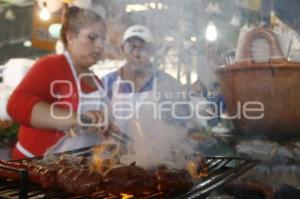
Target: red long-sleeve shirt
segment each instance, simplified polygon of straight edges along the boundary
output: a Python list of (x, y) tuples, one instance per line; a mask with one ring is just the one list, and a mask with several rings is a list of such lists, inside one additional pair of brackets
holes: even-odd
[[(63, 132), (59, 131), (33, 128), (30, 125), (32, 110), (36, 103), (42, 101), (47, 102), (50, 104), (54, 102), (71, 103), (73, 111), (77, 110), (78, 104), (78, 94), (75, 80), (69, 65), (64, 55), (48, 55), (38, 60), (32, 67), (14, 91), (10, 97), (7, 108), (8, 113), (13, 119), (21, 124), (19, 131), (18, 140), (21, 145), (27, 150), (36, 156), (41, 155), (46, 151), (46, 149), (53, 145), (63, 136)], [(84, 92), (91, 92), (95, 90), (83, 83), (81, 83), (81, 87)], [(15, 150), (13, 154), (13, 158), (25, 158), (22, 154)], [(64, 104), (60, 104), (61, 107), (69, 107)]]

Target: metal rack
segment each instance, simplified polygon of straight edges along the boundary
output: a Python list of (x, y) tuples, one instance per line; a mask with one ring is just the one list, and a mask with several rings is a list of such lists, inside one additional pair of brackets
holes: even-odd
[[(203, 178), (197, 182), (195, 184), (189, 191), (180, 195), (174, 196), (173, 194), (172, 198), (179, 198), (177, 199), (186, 198), (198, 198), (205, 197), (211, 191), (224, 184), (240, 176), (254, 167), (257, 163), (253, 161), (245, 160), (233, 157), (222, 157), (216, 156), (214, 157), (206, 157), (205, 160), (207, 167), (208, 176)], [(15, 181), (4, 179), (0, 179), (0, 198), (12, 199), (13, 198), (28, 198), (32, 199), (41, 198), (71, 198), (78, 199), (87, 197), (73, 196), (60, 190), (54, 189), (44, 189), (38, 185), (33, 184), (28, 182), (28, 174), (26, 170), (20, 170), (4, 166), (0, 166), (0, 169), (13, 171), (20, 174), (20, 181)], [(77, 156), (90, 156), (92, 148), (88, 147), (86, 148), (78, 149), (73, 151), (65, 152), (65, 154), (73, 154)], [(90, 198), (110, 199), (117, 198), (121, 198), (121, 196), (115, 196), (110, 194), (106, 194), (103, 190), (95, 193), (90, 196)], [(142, 197), (145, 198), (170, 198), (170, 194), (159, 192), (158, 191)]]

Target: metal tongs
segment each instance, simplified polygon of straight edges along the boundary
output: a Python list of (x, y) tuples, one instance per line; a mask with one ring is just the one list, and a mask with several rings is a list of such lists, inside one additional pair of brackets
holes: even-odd
[[(127, 144), (132, 141), (132, 138), (124, 133), (122, 132), (117, 132), (115, 131), (111, 128), (109, 128), (106, 132), (110, 137), (119, 142), (123, 144)], [(88, 125), (93, 123), (92, 120), (92, 119), (85, 115), (81, 115), (80, 118), (81, 122), (84, 124)]]

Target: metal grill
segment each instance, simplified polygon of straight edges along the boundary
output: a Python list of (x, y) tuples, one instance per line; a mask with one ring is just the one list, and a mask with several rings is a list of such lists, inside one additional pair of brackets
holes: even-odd
[[(208, 167), (208, 176), (203, 178), (197, 182), (195, 184), (189, 191), (178, 196), (172, 196), (172, 198), (192, 198), (190, 199), (205, 197), (209, 192), (218, 187), (238, 177), (246, 172), (255, 166), (257, 162), (246, 160), (240, 159), (233, 157), (221, 157), (217, 156), (215, 157), (207, 157), (205, 161)], [(0, 179), (0, 198), (10, 199), (21, 198), (27, 198), (34, 199), (41, 198), (46, 199), (63, 198), (78, 199), (87, 197), (73, 196), (60, 190), (54, 189), (44, 189), (37, 185), (28, 182), (28, 175), (26, 170), (20, 170), (9, 168), (4, 166), (0, 166), (0, 169), (8, 169), (15, 172), (19, 173), (20, 177), (20, 181), (15, 181), (4, 179)], [(67, 152), (65, 154), (73, 154), (79, 156), (90, 156), (92, 149), (89, 147)], [(103, 192), (97, 192), (93, 194), (88, 198), (110, 199), (121, 198), (120, 196), (109, 195)], [(144, 198), (170, 198), (170, 196), (165, 193), (160, 192), (156, 192), (142, 197)]]

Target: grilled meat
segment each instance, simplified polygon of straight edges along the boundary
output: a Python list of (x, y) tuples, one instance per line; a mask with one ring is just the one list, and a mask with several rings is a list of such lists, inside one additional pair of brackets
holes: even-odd
[(57, 185), (64, 190), (69, 193), (71, 193), (77, 195), (84, 195), (86, 196), (97, 191), (98, 189), (102, 189), (103, 187), (103, 181), (102, 176), (98, 173), (90, 171), (90, 170), (78, 167), (77, 168), (69, 166), (66, 166), (58, 170), (56, 177), (57, 179)]
[(56, 182), (58, 187), (69, 193), (76, 195), (82, 195), (86, 196), (92, 193), (97, 191), (98, 189), (102, 189), (103, 181), (102, 175), (98, 173), (92, 171), (88, 168), (87, 164), (85, 164), (87, 160), (85, 158), (81, 158), (70, 156), (60, 156), (57, 160), (49, 164), (48, 167), (55, 169), (56, 173)]
[[(29, 163), (25, 161), (19, 163), (17, 162), (11, 162), (0, 160), (0, 165), (11, 167), (17, 169), (26, 169), (29, 175), (29, 179), (33, 182), (39, 184), (43, 187), (45, 188), (54, 187), (56, 183), (56, 179), (55, 177), (56, 171), (50, 168), (45, 167), (38, 165)], [(0, 169), (0, 176), (3, 177), (10, 179), (17, 180), (19, 179), (19, 175), (16, 173), (12, 171), (4, 170)]]
[(105, 187), (105, 191), (109, 193), (116, 194), (122, 193), (132, 195), (140, 195), (147, 194), (156, 190), (156, 181), (154, 175), (153, 175), (142, 168), (135, 165), (135, 163), (130, 164), (132, 165), (114, 168), (108, 171), (104, 178)]
[(158, 186), (158, 190), (164, 192), (173, 193), (182, 192), (187, 190), (193, 186), (192, 178), (186, 170), (180, 169), (182, 170), (172, 168), (165, 165), (159, 165), (156, 170), (155, 173), (156, 178)]
[[(102, 188), (103, 179), (101, 175), (95, 172), (91, 172), (88, 168), (82, 166), (78, 163), (63, 158), (54, 163), (52, 163), (47, 166), (42, 166), (34, 163), (23, 161), (19, 163), (17, 162), (11, 162), (0, 160), (1, 165), (7, 166), (18, 169), (26, 169), (29, 175), (29, 179), (33, 182), (38, 184), (45, 188), (52, 188), (54, 187), (62, 189), (69, 193), (77, 195), (88, 195)], [(0, 176), (6, 178), (15, 180), (19, 180), (19, 175), (16, 173), (8, 170), (4, 170), (0, 169)]]
[[(87, 196), (99, 190), (105, 190), (105, 192), (117, 195), (121, 193), (138, 196), (139, 195), (145, 195), (158, 190), (167, 193), (176, 193), (185, 191), (193, 185), (191, 176), (189, 175), (187, 171), (175, 169), (164, 165), (160, 165), (156, 168), (152, 170), (146, 170), (137, 166), (133, 163), (128, 166), (122, 166), (115, 168), (109, 170), (103, 178), (100, 173), (90, 170), (87, 164), (83, 163), (87, 160), (80, 160), (64, 157), (59, 157), (47, 163), (39, 161), (35, 161), (9, 162), (0, 160), (0, 164), (18, 169), (26, 169), (28, 172), (30, 181), (39, 184), (45, 188), (59, 188), (69, 193), (76, 195)], [(18, 174), (11, 171), (0, 169), (0, 177), (18, 180), (19, 178)]]

